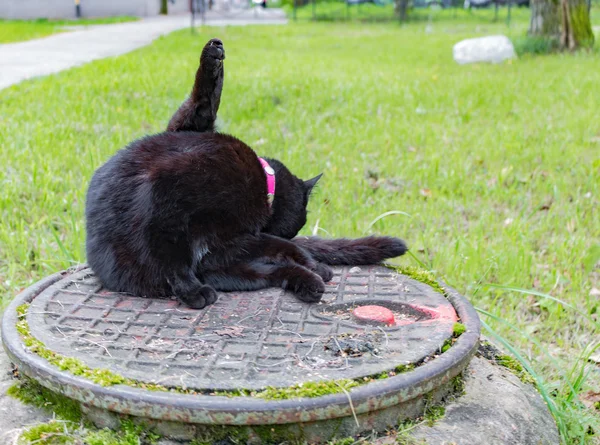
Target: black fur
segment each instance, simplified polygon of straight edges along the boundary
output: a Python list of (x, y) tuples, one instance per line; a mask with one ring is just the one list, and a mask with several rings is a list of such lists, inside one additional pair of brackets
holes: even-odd
[(329, 240), (316, 237), (298, 237), (293, 240), (296, 245), (302, 247), (307, 250), (316, 261), (325, 263), (331, 265), (367, 265), (380, 263), (386, 259), (400, 256), (404, 254), (408, 249), (404, 241), (399, 239), (390, 237), (371, 236), (369, 237), (354, 239), (339, 239)]
[(272, 207), (268, 204), (265, 172), (253, 150), (235, 137), (213, 132), (222, 89), (224, 49), (221, 40), (213, 39), (204, 46), (192, 93), (171, 119), (166, 132), (139, 139), (120, 151), (95, 172), (88, 190), (86, 208), (87, 232), (86, 250), (89, 264), (107, 289), (152, 297), (175, 296), (192, 308), (201, 308), (216, 301), (217, 291), (251, 290), (272, 286), (279, 286), (292, 291), (303, 301), (314, 302), (321, 298), (325, 282), (332, 278), (332, 270), (324, 264), (370, 264), (405, 253), (406, 245), (396, 238), (373, 237), (356, 240), (323, 240), (316, 238), (294, 238), (306, 222), (306, 208), (310, 193), (321, 175), (305, 182), (296, 177), (278, 160), (268, 159), (276, 174), (276, 193)]

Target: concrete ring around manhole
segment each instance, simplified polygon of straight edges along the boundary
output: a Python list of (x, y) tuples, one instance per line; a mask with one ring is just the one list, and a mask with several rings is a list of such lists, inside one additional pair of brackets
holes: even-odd
[[(246, 429), (249, 437), (256, 437), (257, 428), (314, 442), (392, 428), (400, 421), (421, 415), (427, 400), (442, 398), (451, 391), (451, 380), (464, 370), (479, 345), (480, 327), (478, 316), (468, 301), (441, 282), (444, 293), (385, 266), (335, 267), (333, 280), (327, 284), (321, 304), (306, 304), (278, 288), (254, 292), (222, 293), (216, 303), (201, 310), (188, 309), (174, 300), (141, 298), (104, 290), (89, 267), (83, 266), (49, 276), (21, 293), (7, 308), (2, 321), (2, 339), (7, 353), (19, 370), (44, 386), (80, 402), (90, 418), (101, 426), (111, 425), (109, 420), (120, 413), (145, 419), (174, 438), (191, 439), (210, 432), (210, 427), (223, 426)], [(74, 359), (86, 377), (62, 369), (28, 349), (24, 337), (40, 342), (54, 357)], [(305, 392), (290, 393), (288, 389), (333, 383), (331, 392), (314, 398)], [(394, 323), (383, 324), (355, 314), (360, 308), (393, 316)], [(460, 335), (456, 334), (456, 321), (462, 324)]]

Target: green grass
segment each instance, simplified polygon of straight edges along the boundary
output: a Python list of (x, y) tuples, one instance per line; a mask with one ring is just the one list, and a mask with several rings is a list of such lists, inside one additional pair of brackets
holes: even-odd
[[(184, 30), (128, 55), (95, 62), (60, 74), (23, 83), (0, 92), (0, 152), (5, 165), (0, 171), (0, 289), (4, 305), (22, 288), (50, 273), (85, 260), (84, 199), (91, 173), (129, 140), (161, 130), (190, 89), (202, 43), (211, 36), (223, 38), (227, 49), (226, 80), (220, 113), (221, 129), (243, 138), (261, 154), (279, 158), (303, 179), (325, 172), (310, 205), (309, 221), (303, 232), (338, 237), (380, 233), (405, 237), (415, 257), (489, 314), (484, 321), (514, 348), (542, 389), (559, 423), (566, 443), (583, 443), (599, 426), (598, 417), (580, 406), (577, 394), (591, 387), (598, 390), (598, 374), (590, 374), (584, 362), (600, 331), (595, 319), (599, 304), (591, 289), (600, 287), (598, 262), (600, 187), (600, 60), (595, 53), (530, 57), (498, 65), (457, 66), (452, 59), (452, 45), (463, 38), (500, 32), (519, 38), (527, 26), (524, 18), (507, 28), (503, 23), (449, 16), (434, 19), (428, 29), (424, 20), (408, 24), (314, 24), (302, 22), (284, 27), (204, 28), (198, 37)], [(409, 257), (397, 261), (404, 266), (416, 263)]]
[(69, 26), (80, 26), (119, 23), (140, 20), (136, 17), (121, 16), (119, 17), (88, 19), (58, 20), (39, 19), (37, 20), (6, 20), (0, 19), (0, 44), (18, 42), (47, 36), (53, 34), (67, 31)]

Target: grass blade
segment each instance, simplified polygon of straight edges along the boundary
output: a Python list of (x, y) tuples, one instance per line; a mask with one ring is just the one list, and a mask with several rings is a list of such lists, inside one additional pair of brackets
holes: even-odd
[(365, 233), (369, 231), (373, 226), (375, 224), (379, 221), (389, 216), (394, 215), (403, 215), (412, 218), (412, 215), (409, 214), (405, 212), (397, 210), (393, 210), (384, 213), (375, 218), (368, 226), (363, 233)]

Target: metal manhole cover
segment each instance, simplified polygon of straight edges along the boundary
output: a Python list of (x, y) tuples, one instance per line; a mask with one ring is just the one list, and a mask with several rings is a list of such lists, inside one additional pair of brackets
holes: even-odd
[[(101, 428), (119, 422), (120, 413), (141, 418), (162, 434), (188, 440), (210, 437), (215, 425), (227, 434), (247, 434), (248, 443), (261, 443), (265, 431), (274, 444), (296, 439), (321, 444), (335, 438), (398, 427), (398, 422), (419, 416), (430, 401), (440, 401), (455, 388), (451, 380), (465, 369), (478, 345), (481, 326), (474, 308), (459, 293), (441, 283), (444, 296), (428, 286), (381, 266), (337, 269), (321, 304), (306, 304), (276, 288), (259, 292), (222, 294), (217, 304), (199, 311), (180, 306), (177, 301), (139, 298), (104, 291), (90, 270), (83, 267), (51, 275), (25, 290), (11, 302), (2, 319), (2, 342), (11, 360), (22, 374), (33, 378), (46, 387), (81, 403), (86, 415)], [(29, 303), (25, 317), (31, 334), (59, 356), (74, 357), (98, 372), (107, 369), (130, 379), (127, 383), (104, 386), (83, 376), (61, 369), (33, 352), (21, 330), (22, 304)], [(267, 386), (294, 386), (301, 382), (355, 378), (355, 385), (350, 390), (294, 397), (284, 400), (234, 391), (230, 394), (210, 391), (216, 389), (261, 389)], [(442, 354), (439, 349), (453, 333), (455, 320), (459, 319), (465, 330)], [(418, 362), (418, 366), (393, 373), (382, 373), (399, 365)], [(163, 385), (151, 388), (134, 380)], [(377, 379), (361, 378), (379, 374)]]
[[(51, 285), (33, 299), (27, 317), (32, 334), (57, 353), (79, 359), (91, 368), (107, 368), (120, 375), (143, 382), (205, 390), (260, 389), (269, 386), (287, 387), (301, 382), (325, 379), (357, 378), (387, 371), (400, 364), (416, 363), (436, 352), (451, 335), (457, 318), (454, 307), (446, 298), (428, 286), (381, 266), (362, 268), (337, 268), (320, 304), (306, 304), (280, 289), (241, 293), (222, 293), (217, 303), (202, 310), (189, 309), (174, 300), (147, 299), (104, 291), (90, 269), (83, 269)], [(361, 324), (351, 314), (357, 306), (381, 305), (396, 315), (393, 326)]]

